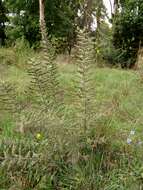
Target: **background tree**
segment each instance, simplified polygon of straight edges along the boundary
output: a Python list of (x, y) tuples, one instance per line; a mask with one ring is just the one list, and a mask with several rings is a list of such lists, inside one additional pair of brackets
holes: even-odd
[(39, 0), (39, 20), (41, 33), (42, 37), (42, 41), (46, 41), (47, 37), (46, 29), (45, 14), (45, 0)]
[(94, 33), (93, 33), (95, 37), (94, 36), (95, 40), (95, 53), (97, 65), (100, 62), (103, 56), (103, 54), (101, 53), (103, 53), (102, 49), (106, 47), (104, 46), (103, 48), (103, 44), (106, 44), (106, 39), (108, 34), (107, 29), (109, 30), (109, 27), (107, 27), (108, 23), (107, 25), (105, 19), (108, 19), (106, 10), (105, 6), (103, 2), (103, 0), (98, 1), (96, 0), (94, 2), (94, 9), (93, 14), (96, 20), (96, 29)]
[(6, 14), (6, 10), (4, 4), (5, 3), (1, 0), (0, 1), (0, 46), (3, 45), (4, 45), (6, 36), (5, 31), (5, 22), (8, 21)]
[(134, 65), (136, 61), (138, 49), (139, 49), (139, 44), (142, 45), (143, 37), (143, 1), (138, 0), (134, 0), (130, 1), (131, 0), (125, 0), (127, 1), (121, 0), (119, 6), (120, 4), (120, 11), (119, 11), (116, 13), (114, 22), (113, 27), (113, 43), (115, 48), (119, 50), (120, 56), (120, 60), (119, 60), (122, 65), (122, 67), (126, 67), (132, 68)]
[[(49, 37), (51, 39), (54, 41), (57, 39), (61, 42), (64, 41), (66, 44), (66, 46), (70, 46), (73, 42), (75, 37), (75, 18), (77, 15), (77, 6), (80, 2), (77, 0), (73, 0), (69, 1), (65, 0), (45, 0), (45, 17), (46, 25)], [(23, 36), (28, 40), (31, 46), (37, 42), (39, 42), (41, 37), (39, 31), (39, 2), (36, 0), (28, 0), (30, 1), (22, 0), (7, 0), (7, 6), (10, 12), (14, 13), (15, 16), (11, 18), (11, 22), (13, 26), (13, 27), (9, 28), (9, 30), (10, 36), (14, 36), (17, 38)]]

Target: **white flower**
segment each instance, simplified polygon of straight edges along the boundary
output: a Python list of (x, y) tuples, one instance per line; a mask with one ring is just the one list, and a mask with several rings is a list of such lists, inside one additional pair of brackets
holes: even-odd
[(77, 13), (78, 17), (81, 17), (82, 15), (82, 13), (80, 9), (79, 8)]
[(130, 135), (134, 135), (135, 134), (135, 130), (131, 130)]
[(133, 139), (127, 138), (127, 143), (130, 144), (131, 144), (132, 140)]

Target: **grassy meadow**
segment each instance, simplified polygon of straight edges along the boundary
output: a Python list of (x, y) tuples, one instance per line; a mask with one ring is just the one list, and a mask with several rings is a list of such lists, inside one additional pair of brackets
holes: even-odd
[[(0, 79), (1, 83), (9, 83), (14, 87), (17, 103), (24, 106), (20, 114), (3, 110), (3, 102), (0, 101), (1, 110), (0, 115), (0, 190), (33, 190), (107, 190), (139, 190), (143, 189), (143, 162), (142, 158), (143, 154), (143, 82), (138, 70), (123, 70), (119, 68), (111, 68), (105, 67), (99, 68), (95, 66), (92, 70), (90, 77), (92, 80), (92, 100), (91, 109), (89, 109), (90, 115), (88, 127), (86, 131), (77, 123), (81, 111), (76, 107), (79, 103), (76, 94), (76, 83), (77, 67), (73, 62), (68, 62), (66, 57), (57, 58), (58, 76), (60, 90), (59, 92), (60, 96), (61, 108), (58, 107), (51, 112), (48, 112), (48, 116), (43, 113), (39, 112), (38, 107), (34, 106), (35, 102), (35, 97), (27, 94), (30, 84), (30, 77), (27, 72), (27, 66), (28, 55), (32, 56), (36, 56), (32, 50), (19, 51), (11, 49), (0, 49)], [(30, 110), (36, 110), (37, 115), (33, 116), (33, 120), (28, 119), (34, 112)], [(42, 122), (36, 120), (37, 116), (43, 117)]]

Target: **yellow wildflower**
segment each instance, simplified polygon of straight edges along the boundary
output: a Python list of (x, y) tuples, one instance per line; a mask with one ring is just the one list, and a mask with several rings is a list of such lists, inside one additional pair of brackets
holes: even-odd
[(37, 139), (40, 140), (42, 139), (42, 135), (39, 133), (37, 133), (36, 136)]

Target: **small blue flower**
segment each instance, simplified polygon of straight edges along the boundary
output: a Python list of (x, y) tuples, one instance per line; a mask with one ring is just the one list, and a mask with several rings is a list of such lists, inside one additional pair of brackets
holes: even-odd
[(127, 138), (127, 144), (131, 144), (132, 140), (133, 139)]

